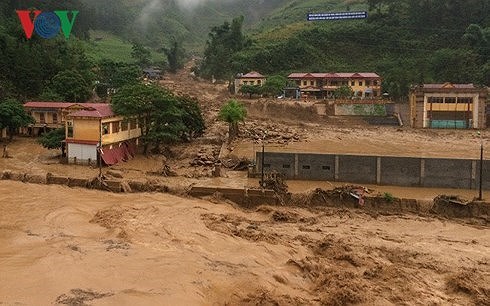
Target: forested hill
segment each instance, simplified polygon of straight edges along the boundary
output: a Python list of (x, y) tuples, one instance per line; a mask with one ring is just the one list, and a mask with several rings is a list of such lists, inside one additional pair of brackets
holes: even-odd
[[(73, 70), (89, 85), (101, 76), (93, 76), (94, 66), (100, 67), (104, 57), (87, 57), (87, 50), (100, 46), (95, 43), (80, 43), (75, 38), (67, 41), (61, 38), (45, 40), (35, 36), (31, 41), (26, 40), (14, 10), (35, 8), (47, 11), (68, 9), (80, 11), (72, 34), (81, 39), (88, 39), (91, 29), (114, 34), (126, 42), (140, 44), (161, 51), (183, 47), (187, 54), (205, 55), (203, 61), (196, 71), (204, 77), (215, 77), (228, 80), (236, 73), (257, 70), (264, 74), (287, 74), (294, 71), (375, 71), (384, 77), (383, 88), (394, 97), (406, 96), (410, 84), (422, 82), (468, 82), (490, 85), (490, 1), (486, 0), (225, 0), (129, 0), (111, 1), (89, 0), (9, 0), (0, 2), (0, 63), (2, 67), (0, 74), (0, 98), (6, 91), (29, 97), (35, 97), (45, 93), (50, 98), (54, 76), (66, 70)], [(330, 12), (367, 9), (370, 15), (366, 20), (308, 22), (305, 15), (309, 12)], [(97, 50), (102, 55), (122, 49), (108, 44), (105, 50)], [(124, 54), (117, 57), (131, 60), (131, 43)], [(136, 48), (137, 53), (146, 57), (144, 48)], [(112, 71), (113, 63), (105, 64), (107, 71)], [(103, 39), (103, 35), (97, 35), (96, 39)], [(144, 60), (141, 65), (149, 62)]]
[[(490, 2), (486, 0), (369, 0), (365, 1), (345, 1), (344, 5), (349, 4), (351, 9), (368, 9), (369, 17), (363, 20), (318, 21), (310, 22), (298, 19), (301, 15), (305, 16), (308, 11), (323, 12), (319, 6), (313, 11), (305, 2), (312, 3), (316, 1), (291, 1), (290, 5), (274, 11), (269, 18), (264, 20), (250, 40), (245, 39), (241, 44), (226, 38), (226, 34), (233, 36), (231, 27), (227, 32), (226, 26), (214, 29), (204, 59), (199, 68), (201, 75), (229, 79), (234, 73), (255, 70), (267, 75), (278, 74), (286, 75), (293, 71), (309, 71), (313, 72), (326, 71), (375, 71), (384, 77), (383, 89), (396, 99), (406, 97), (410, 85), (425, 82), (470, 82), (482, 85), (490, 85)], [(292, 22), (283, 23), (286, 18)], [(219, 53), (219, 60), (214, 56)], [(231, 47), (227, 42), (232, 41)]]

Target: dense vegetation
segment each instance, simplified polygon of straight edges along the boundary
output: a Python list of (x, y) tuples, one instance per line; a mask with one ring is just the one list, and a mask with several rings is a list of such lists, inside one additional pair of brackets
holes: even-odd
[[(366, 20), (301, 22), (268, 30), (254, 36), (252, 44), (244, 45), (240, 50), (229, 55), (226, 51), (232, 49), (228, 31), (217, 31), (225, 26), (213, 28), (208, 41), (205, 57), (200, 67), (204, 67), (202, 75), (206, 77), (211, 74), (231, 78), (236, 72), (259, 71), (264, 74), (280, 73), (285, 75), (293, 71), (329, 71), (352, 72), (375, 71), (384, 78), (383, 88), (395, 98), (406, 97), (410, 85), (423, 82), (470, 82), (489, 85), (490, 81), (490, 3), (486, 0), (368, 0), (363, 3), (368, 6), (370, 17)], [(225, 66), (215, 64), (216, 68), (210, 68), (213, 64), (212, 56), (206, 56), (211, 49), (213, 54), (224, 52)], [(229, 44), (216, 51), (216, 41), (224, 41)], [(290, 6), (291, 10), (301, 5), (293, 1)]]
[[(375, 71), (384, 78), (383, 88), (396, 98), (406, 96), (410, 84), (422, 82), (470, 82), (489, 85), (490, 81), (490, 3), (486, 0), (306, 0), (194, 1), (195, 5), (188, 9), (182, 0), (132, 0), (110, 1), (83, 0), (49, 1), (29, 0), (10, 0), (0, 2), (0, 98), (14, 97), (20, 100), (41, 98), (53, 100), (82, 101), (95, 90), (103, 98), (114, 89), (135, 82), (145, 65), (159, 65), (174, 71), (182, 66), (184, 54), (203, 54), (203, 59), (196, 72), (207, 79), (212, 77), (229, 80), (237, 73), (256, 70), (266, 75), (285, 75), (294, 71)], [(35, 36), (27, 41), (14, 10), (40, 7), (44, 11), (69, 9), (80, 10), (73, 32), (74, 36), (67, 41), (61, 36), (51, 40), (45, 40)], [(345, 10), (370, 10), (367, 20), (306, 22), (305, 17), (307, 12), (347, 11)]]
[(145, 154), (151, 144), (157, 152), (161, 145), (169, 144), (181, 141), (190, 140), (194, 137), (201, 136), (205, 129), (204, 122), (200, 109), (196, 100), (185, 96), (177, 96), (166, 89), (162, 87), (138, 84), (123, 87), (115, 94), (112, 100), (112, 108), (118, 114), (129, 119), (137, 117), (140, 123), (144, 123), (142, 129), (142, 139), (144, 146)]

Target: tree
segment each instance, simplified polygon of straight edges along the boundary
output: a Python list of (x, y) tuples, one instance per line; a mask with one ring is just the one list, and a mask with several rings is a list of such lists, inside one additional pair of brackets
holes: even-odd
[(206, 48), (204, 54), (204, 58), (199, 67), (198, 72), (200, 75), (208, 79), (214, 76), (217, 79), (228, 79), (229, 76), (233, 75), (232, 66), (232, 61), (233, 55), (240, 51), (245, 47), (251, 44), (249, 39), (248, 39), (242, 34), (243, 16), (238, 18), (233, 19), (231, 24), (227, 21), (222, 25), (217, 27), (213, 27), (209, 34), (209, 38), (206, 44)]
[(146, 153), (149, 145), (153, 145), (157, 150), (161, 144), (169, 144), (177, 142), (184, 139), (190, 139), (192, 136), (201, 134), (204, 130), (204, 122), (197, 104), (193, 102), (190, 98), (174, 96), (169, 90), (156, 86), (138, 84), (123, 87), (113, 96), (112, 105), (114, 112), (127, 118), (138, 118), (139, 122), (144, 123), (142, 127), (142, 140), (144, 144), (144, 152)]
[(262, 93), (268, 96), (276, 96), (281, 95), (287, 83), (287, 78), (284, 77), (280, 75), (273, 75), (269, 77), (268, 77), (265, 83), (262, 87)]
[(335, 98), (348, 98), (352, 96), (353, 96), (354, 93), (351, 87), (346, 85), (343, 85), (334, 90), (334, 94), (333, 92)]
[(90, 98), (91, 94), (91, 87), (85, 80), (79, 72), (75, 70), (66, 70), (59, 73), (52, 79), (48, 92), (49, 92), (60, 97), (65, 101), (70, 102), (85, 102)]
[(260, 85), (242, 85), (239, 90), (239, 92), (245, 94), (249, 94), (249, 98), (253, 98), (251, 97), (256, 94), (260, 94), (262, 91), (262, 89)]
[(95, 89), (99, 97), (103, 98), (107, 97), (109, 90), (109, 93), (122, 87), (128, 85), (133, 85), (139, 82), (139, 78), (141, 77), (142, 73), (141, 69), (138, 65), (118, 62), (115, 62), (111, 60), (103, 59), (97, 65), (97, 72), (96, 72), (98, 83)]
[(170, 72), (174, 73), (179, 69), (181, 69), (184, 65), (184, 51), (179, 43), (175, 40), (171, 45), (172, 46), (168, 49), (164, 49), (164, 53), (166, 54), (168, 62)]
[(62, 156), (66, 155), (65, 154), (64, 148), (63, 141), (65, 138), (65, 129), (63, 128), (59, 128), (43, 134), (38, 140), (39, 143), (44, 147), (48, 149), (61, 149), (62, 151)]
[(136, 43), (133, 43), (132, 49), (131, 56), (141, 68), (149, 65), (151, 61), (151, 54), (149, 50), (140, 44)]
[(6, 128), (9, 136), (9, 140), (12, 140), (13, 136), (18, 128), (24, 127), (35, 122), (33, 118), (25, 111), (21, 103), (13, 99), (8, 99), (0, 102), (0, 130)]
[(202, 136), (205, 130), (205, 124), (200, 107), (199, 107), (197, 99), (193, 98), (189, 96), (185, 95), (186, 96), (177, 97), (179, 107), (183, 112), (182, 116), (182, 120), (186, 128), (186, 133), (185, 137), (190, 140), (196, 137)]
[(238, 122), (245, 120), (247, 113), (246, 108), (240, 103), (237, 100), (233, 99), (227, 102), (220, 110), (218, 117), (219, 119), (229, 123), (229, 141), (233, 140), (239, 133), (239, 129)]

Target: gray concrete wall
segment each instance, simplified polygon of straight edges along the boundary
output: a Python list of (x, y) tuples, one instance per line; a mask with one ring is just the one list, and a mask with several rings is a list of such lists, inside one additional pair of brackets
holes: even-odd
[(421, 167), (421, 158), (391, 157), (380, 157), (380, 184), (385, 185), (417, 186), (420, 186), (421, 180), (420, 181)]
[[(286, 178), (295, 178), (295, 154), (287, 153), (280, 153), (266, 152), (264, 162), (264, 170), (267, 171), (275, 170), (279, 173), (283, 174)], [(258, 168), (260, 171), (262, 163), (261, 152), (256, 155), (256, 157)]]
[(331, 155), (317, 154), (297, 154), (298, 158), (297, 173), (296, 178), (299, 179), (324, 180), (335, 180), (335, 156)]
[[(405, 157), (373, 156), (322, 154), (265, 152), (265, 171), (275, 170), (284, 175), (285, 179), (312, 180), (321, 180), (371, 184), (392, 185), (417, 187), (435, 187), (452, 188), (479, 189), (479, 160), (463, 159), (425, 158)], [(483, 162), (483, 189), (490, 190), (490, 159)], [(256, 156), (257, 164), (256, 173), (261, 174), (261, 152), (257, 152)]]
[(425, 163), (423, 180), (422, 185), (426, 187), (436, 187), (459, 188), (464, 188), (466, 189), (475, 188), (474, 183), (474, 179), (472, 179), (472, 160), (444, 159), (424, 159)]
[(343, 155), (338, 155), (338, 166), (337, 173), (338, 181), (344, 181), (358, 183), (368, 183), (375, 184), (377, 179), (377, 158), (372, 156), (365, 156)]

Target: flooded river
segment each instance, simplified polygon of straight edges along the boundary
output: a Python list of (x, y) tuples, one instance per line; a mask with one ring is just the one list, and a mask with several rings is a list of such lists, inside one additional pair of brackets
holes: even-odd
[(78, 305), (84, 304), (101, 305), (264, 305), (344, 304), (348, 303), (375, 304), (480, 304), (489, 302), (490, 282), (490, 233), (488, 227), (415, 215), (373, 215), (363, 211), (328, 208), (312, 210), (264, 206), (251, 211), (244, 211), (226, 203), (216, 203), (164, 194), (117, 194), (58, 186), (33, 185), (0, 180), (0, 305), (50, 305), (55, 304)]

